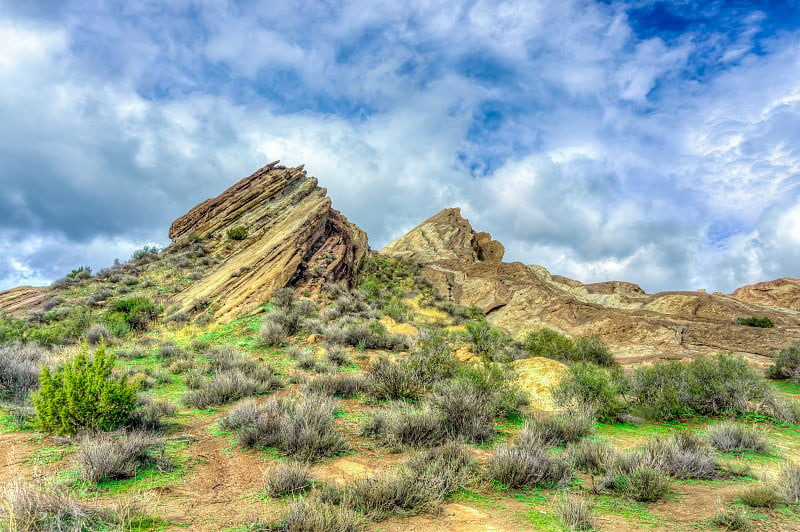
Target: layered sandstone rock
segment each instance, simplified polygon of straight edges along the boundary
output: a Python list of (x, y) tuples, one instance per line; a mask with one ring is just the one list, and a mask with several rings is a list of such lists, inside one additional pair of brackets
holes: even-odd
[[(274, 291), (290, 284), (297, 285), (313, 279), (333, 281), (350, 280), (368, 250), (367, 235), (337, 211), (333, 210), (325, 189), (317, 186), (317, 179), (308, 176), (302, 166), (291, 168), (280, 166), (275, 161), (237, 183), (215, 198), (204, 201), (173, 222), (169, 234), (174, 246), (186, 239), (199, 236), (215, 255), (222, 258), (221, 264), (177, 296), (185, 310), (190, 310), (198, 300), (210, 301), (215, 311), (215, 319), (225, 321), (249, 314), (270, 298)], [(247, 228), (247, 237), (242, 240), (230, 240), (227, 235), (227, 230), (241, 226)]]
[(772, 281), (762, 282), (756, 284), (744, 286), (734, 291), (730, 296), (742, 301), (774, 307), (781, 307), (800, 310), (800, 278), (781, 278)]
[(52, 290), (47, 287), (42, 287), (20, 286), (8, 290), (0, 291), (0, 314), (7, 314), (17, 317), (24, 317), (29, 312), (41, 308), (42, 304), (52, 297)]
[[(633, 363), (657, 357), (680, 358), (731, 350), (758, 359), (769, 355), (800, 336), (800, 312), (785, 308), (768, 308), (726, 296), (696, 292), (669, 292), (650, 295), (634, 284), (616, 281), (586, 285), (571, 279), (551, 275), (544, 267), (502, 262), (502, 245), (492, 240), (488, 233), (476, 233), (457, 209), (446, 209), (421, 224), (406, 235), (387, 245), (381, 252), (389, 256), (416, 260), (424, 265), (422, 273), (445, 295), (458, 304), (483, 308), (491, 323), (521, 336), (527, 331), (542, 327), (550, 327), (574, 336), (597, 334), (611, 346), (621, 361)], [(770, 317), (777, 326), (773, 329), (760, 329), (735, 324), (736, 318), (753, 315)]]

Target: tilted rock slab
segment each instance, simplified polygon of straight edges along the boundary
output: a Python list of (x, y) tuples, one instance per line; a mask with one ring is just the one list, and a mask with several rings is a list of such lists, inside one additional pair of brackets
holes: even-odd
[(781, 278), (771, 281), (761, 282), (736, 289), (730, 296), (742, 301), (775, 307), (782, 307), (800, 310), (800, 278)]
[[(279, 289), (291, 284), (302, 284), (313, 278), (330, 281), (351, 280), (368, 250), (367, 235), (337, 211), (333, 210), (325, 189), (317, 186), (317, 179), (308, 176), (302, 166), (291, 168), (279, 166), (277, 160), (237, 183), (217, 197), (204, 201), (173, 222), (169, 234), (174, 246), (192, 235), (199, 235), (216, 255), (224, 258), (218, 267), (177, 296), (185, 310), (191, 309), (198, 300), (211, 300), (215, 320), (223, 322), (253, 313)], [(249, 232), (244, 240), (232, 240), (227, 237), (227, 230), (243, 225)]]
[[(800, 312), (789, 308), (770, 307), (742, 301), (729, 296), (699, 292), (667, 292), (649, 295), (635, 284), (615, 281), (589, 284), (550, 274), (544, 267), (502, 262), (503, 246), (487, 233), (476, 233), (458, 209), (445, 209), (386, 246), (380, 253), (392, 257), (410, 259), (424, 264), (422, 274), (434, 284), (441, 294), (462, 305), (481, 307), (491, 323), (521, 337), (530, 330), (549, 327), (574, 336), (597, 334), (609, 345), (622, 363), (642, 362), (655, 358), (683, 358), (731, 350), (765, 364), (769, 361), (764, 358), (800, 337)], [(777, 325), (773, 330), (736, 325), (736, 317), (767, 316)]]

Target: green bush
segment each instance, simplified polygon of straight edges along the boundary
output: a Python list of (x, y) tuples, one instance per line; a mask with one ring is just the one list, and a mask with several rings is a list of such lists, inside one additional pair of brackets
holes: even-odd
[(132, 260), (149, 259), (156, 256), (159, 252), (159, 248), (155, 246), (144, 246), (144, 247), (133, 252), (132, 256)]
[(583, 338), (571, 339), (551, 329), (544, 328), (528, 333), (523, 343), (525, 349), (533, 356), (541, 356), (565, 362), (573, 362), (590, 363), (611, 368), (617, 364), (605, 343), (595, 335)]
[(769, 384), (751, 368), (744, 358), (728, 354), (719, 354), (713, 357), (698, 358), (688, 363), (673, 361), (660, 362), (648, 367), (637, 368), (631, 375), (629, 393), (639, 413), (646, 418), (667, 421), (690, 415), (729, 415), (751, 412), (752, 403), (764, 402), (771, 398), (771, 390)]
[(773, 379), (781, 379), (790, 378), (794, 380), (800, 380), (800, 342), (793, 342), (790, 346), (780, 351), (773, 365), (768, 368), (766, 372), (767, 377)]
[(737, 318), (736, 323), (739, 324), (753, 327), (766, 328), (774, 328), (774, 323), (767, 317), (742, 317)]
[(247, 237), (249, 233), (247, 228), (243, 226), (236, 226), (228, 229), (226, 233), (229, 239), (234, 240), (243, 240)]
[(568, 372), (553, 390), (553, 395), (558, 403), (565, 406), (568, 411), (578, 413), (594, 411), (599, 420), (612, 421), (626, 410), (626, 406), (620, 397), (622, 374), (591, 364), (575, 364), (570, 367)]
[(72, 270), (69, 274), (65, 275), (69, 279), (82, 279), (87, 278), (91, 276), (91, 268), (87, 266), (82, 266)]
[(126, 376), (112, 377), (115, 360), (114, 355), (107, 355), (104, 348), (98, 348), (90, 359), (85, 351), (79, 354), (73, 361), (67, 362), (62, 370), (51, 373), (48, 367), (44, 366), (40, 375), (40, 387), (38, 392), (33, 395), (33, 404), (36, 412), (35, 425), (39, 430), (64, 435), (72, 435), (85, 430), (113, 430), (126, 423), (135, 407), (138, 384), (127, 382)]
[(149, 324), (157, 318), (161, 312), (161, 308), (154, 303), (148, 297), (135, 297), (135, 298), (120, 300), (114, 304), (113, 311), (121, 314), (131, 329), (138, 331), (144, 331), (148, 329)]

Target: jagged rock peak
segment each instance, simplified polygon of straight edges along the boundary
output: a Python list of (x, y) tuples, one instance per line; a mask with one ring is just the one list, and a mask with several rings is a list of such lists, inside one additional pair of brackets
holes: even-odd
[(492, 240), (490, 234), (484, 232), (476, 233), (467, 219), (462, 217), (460, 208), (447, 208), (421, 223), (405, 235), (389, 243), (381, 252), (386, 255), (415, 261), (424, 264), (445, 260), (455, 260), (465, 262), (502, 262), (505, 247), (499, 242)]
[(800, 278), (781, 278), (770, 281), (762, 282), (751, 285), (747, 285), (739, 288), (734, 291), (731, 296), (742, 301), (774, 307), (781, 307), (800, 310)]
[[(285, 286), (302, 284), (312, 279), (328, 281), (351, 280), (368, 250), (367, 235), (337, 211), (333, 210), (325, 189), (317, 186), (317, 180), (307, 175), (302, 165), (292, 168), (280, 166), (277, 161), (267, 165), (232, 186), (217, 197), (204, 201), (173, 222), (169, 234), (174, 246), (198, 237), (221, 261), (207, 275), (178, 295), (185, 310), (191, 309), (198, 300), (212, 302), (215, 319), (223, 321), (250, 314), (272, 296), (274, 291)], [(230, 239), (228, 230), (242, 226), (246, 229), (246, 238)]]

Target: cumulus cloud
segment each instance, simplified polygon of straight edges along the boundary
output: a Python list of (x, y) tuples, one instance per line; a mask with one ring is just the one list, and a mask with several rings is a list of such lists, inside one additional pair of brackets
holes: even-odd
[(0, 288), (22, 283), (45, 283), (84, 263), (99, 268), (145, 244), (164, 245), (170, 221), (272, 159), (303, 165), (327, 187), (336, 207), (365, 229), (377, 249), (444, 207), (461, 206), (478, 230), (487, 230), (506, 245), (508, 259), (546, 265), (551, 271), (589, 282), (616, 278), (640, 283), (647, 291), (700, 288), (729, 291), (742, 284), (796, 273), (800, 162), (795, 140), (800, 132), (800, 86), (796, 83), (800, 38), (783, 11), (747, 10), (706, 3), (663, 4), (644, 1), (622, 2), (410, 2), (364, 10), (363, 2), (279, 2), (268, 5), (224, 1), (82, 4), (33, 2), (25, 9), (0, 5), (0, 73), (5, 81), (0, 87), (0, 185)]

